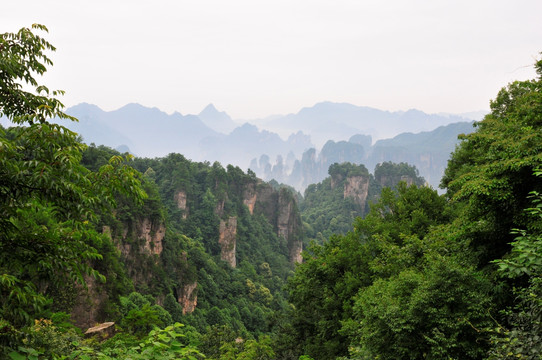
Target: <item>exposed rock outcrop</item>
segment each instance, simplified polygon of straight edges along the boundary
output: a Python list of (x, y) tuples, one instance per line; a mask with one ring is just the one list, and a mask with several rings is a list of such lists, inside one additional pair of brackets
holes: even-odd
[(302, 240), (302, 227), (301, 218), (297, 206), (295, 198), (291, 192), (287, 189), (276, 190), (268, 184), (263, 183), (253, 184), (247, 184), (244, 193), (243, 203), (248, 206), (251, 214), (260, 214), (264, 215), (270, 224), (274, 226), (277, 235), (285, 239), (287, 243), (289, 252), (289, 258), (292, 263), (301, 262)]
[(408, 187), (414, 184), (414, 179), (410, 176), (406, 175), (402, 175), (400, 181), (402, 181), (406, 183)]
[(288, 239), (289, 235), (292, 231), (292, 223), (291, 219), (292, 209), (293, 202), (285, 201), (283, 197), (279, 197), (279, 212), (277, 220), (277, 234), (283, 238)]
[(257, 196), (256, 189), (255, 191), (256, 185), (253, 183), (251, 183), (247, 185), (243, 194), (243, 202), (248, 208), (251, 215), (253, 215), (254, 211), (254, 208), (258, 197)]
[(122, 227), (116, 229), (112, 232), (110, 227), (104, 226), (102, 231), (110, 237), (117, 248), (120, 252), (122, 261), (126, 269), (126, 274), (132, 281), (136, 287), (141, 286), (148, 286), (155, 281), (152, 272), (147, 270), (151, 263), (158, 265), (160, 262), (160, 256), (164, 248), (163, 243), (166, 232), (165, 224), (160, 220), (153, 220), (147, 217), (136, 218), (131, 221), (122, 224)]
[(182, 287), (178, 301), (182, 308), (183, 315), (191, 313), (194, 311), (197, 305), (197, 290), (198, 282), (193, 282), (195, 283), (188, 284)]
[(290, 252), (290, 261), (295, 264), (304, 262), (303, 261), (302, 253), (303, 249), (303, 246), (302, 241), (297, 241), (294, 246), (291, 247)]
[(187, 206), (187, 196), (185, 191), (179, 190), (181, 191), (176, 192), (174, 196), (174, 199), (179, 209), (182, 210), (182, 219), (186, 219), (189, 213), (189, 209)]
[(101, 305), (107, 301), (108, 297), (106, 293), (100, 288), (103, 286), (98, 280), (93, 277), (88, 275), (84, 275), (84, 279), (86, 284), (86, 288), (79, 285), (76, 286), (77, 290), (77, 294), (73, 308), (71, 310), (71, 318), (78, 327), (84, 328), (88, 328), (93, 326), (100, 321), (101, 310)]
[(290, 262), (293, 263), (300, 263), (302, 260), (301, 256), (302, 246), (301, 225), (301, 221), (295, 200), (295, 199), (290, 192), (284, 189), (279, 192), (277, 225), (277, 234), (287, 240)]
[[(132, 241), (128, 241), (128, 236), (135, 233), (136, 239), (140, 241), (142, 250), (148, 254), (153, 255), (160, 255), (163, 250), (163, 240), (165, 236), (166, 229), (164, 223), (153, 223), (149, 218), (143, 218), (135, 223), (135, 232), (132, 226), (132, 231), (125, 227), (122, 232), (122, 239), (116, 239), (117, 246), (123, 257), (128, 257), (133, 250), (134, 246)], [(111, 237), (110, 227), (104, 226), (103, 231)]]
[(351, 176), (346, 178), (344, 185), (344, 198), (353, 198), (355, 203), (360, 207), (360, 209), (364, 210), (366, 206), (366, 201), (368, 196), (369, 182), (369, 177), (363, 176)]
[(145, 240), (143, 248), (146, 251), (151, 254), (159, 255), (162, 253), (163, 247), (162, 242), (165, 236), (165, 226), (163, 223), (153, 226), (153, 224), (148, 218), (144, 218), (138, 225), (138, 238)]
[(392, 187), (392, 188), (396, 187), (399, 182), (402, 181), (406, 183), (409, 186), (415, 183), (415, 181), (412, 177), (412, 176), (407, 175), (393, 176), (385, 175), (381, 175), (377, 180), (378, 182), (382, 188), (387, 187)]
[(236, 268), (236, 245), (237, 223), (237, 217), (229, 217), (227, 221), (222, 220), (220, 221), (219, 236), (219, 244), (221, 248), (221, 259), (227, 262), (231, 267)]

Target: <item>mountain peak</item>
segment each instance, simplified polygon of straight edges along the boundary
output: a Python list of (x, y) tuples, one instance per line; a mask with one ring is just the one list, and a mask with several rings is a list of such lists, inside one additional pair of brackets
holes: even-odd
[(67, 109), (67, 112), (73, 111), (88, 112), (103, 112), (103, 110), (96, 105), (84, 102), (82, 102)]
[(225, 114), (225, 112), (221, 112), (211, 103), (209, 103), (199, 114), (199, 116), (211, 116), (221, 114)]
[(235, 122), (231, 118), (226, 112), (217, 110), (215, 106), (210, 102), (197, 116), (209, 127), (216, 131), (227, 134), (233, 130), (236, 126)]

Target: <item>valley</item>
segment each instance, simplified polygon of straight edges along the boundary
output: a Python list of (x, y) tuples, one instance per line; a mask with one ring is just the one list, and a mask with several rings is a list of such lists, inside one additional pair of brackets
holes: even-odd
[(451, 115), (428, 115), (418, 111), (388, 112), (342, 103), (323, 102), (293, 114), (239, 124), (210, 104), (198, 115), (169, 114), (133, 103), (110, 113), (87, 103), (66, 110), (58, 98), (64, 92), (37, 85), (50, 62), (47, 53), (55, 48), (36, 33), (48, 32), (43, 24), (0, 35), (0, 246), (0, 357), (13, 360), (210, 359), (299, 360), (326, 359), (540, 359), (540, 315), (542, 311), (542, 59), (535, 62), (536, 79), (508, 83), (491, 102), (491, 112), (475, 122)]

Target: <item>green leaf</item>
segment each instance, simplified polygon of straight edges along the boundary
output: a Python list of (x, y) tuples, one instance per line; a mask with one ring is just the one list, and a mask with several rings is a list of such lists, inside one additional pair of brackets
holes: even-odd
[(12, 360), (25, 360), (28, 358), (24, 355), (21, 355), (21, 354), (15, 351), (13, 351), (8, 354)]

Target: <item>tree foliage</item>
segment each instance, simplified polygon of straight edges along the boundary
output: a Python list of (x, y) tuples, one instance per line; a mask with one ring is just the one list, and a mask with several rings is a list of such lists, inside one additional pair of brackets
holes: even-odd
[[(384, 285), (388, 281), (403, 282), (405, 274), (414, 274), (418, 277), (423, 277), (425, 253), (438, 254), (437, 249), (444, 246), (441, 241), (424, 242), (422, 239), (429, 234), (432, 228), (445, 223), (448, 219), (445, 200), (430, 188), (411, 186), (401, 183), (396, 191), (385, 189), (379, 201), (373, 206), (365, 219), (358, 218), (354, 225), (354, 230), (344, 235), (335, 235), (321, 245), (314, 244), (306, 255), (304, 263), (299, 265), (289, 283), (290, 299), (296, 307), (293, 325), (297, 332), (307, 354), (320, 358), (331, 358), (347, 355), (349, 345), (364, 328), (354, 324), (372, 324), (361, 319), (360, 309), (369, 307), (355, 304), (363, 302), (358, 297), (358, 293), (365, 290), (367, 294)], [(376, 306), (382, 299), (374, 294), (369, 296)], [(421, 327), (424, 322), (421, 315), (417, 320)], [(419, 326), (411, 331), (420, 331)], [(410, 268), (410, 272), (401, 272)], [(352, 322), (358, 316), (360, 320)]]
[[(528, 286), (515, 288), (513, 292), (516, 296), (514, 304), (503, 311), (506, 324), (498, 324), (493, 332), (492, 341), (494, 345), (490, 352), (490, 359), (540, 359), (542, 352), (541, 338), (542, 326), (542, 229), (538, 227), (529, 232), (525, 230), (517, 230), (513, 232), (519, 236), (511, 243), (512, 249), (506, 257), (494, 261), (499, 267), (499, 271), (502, 276), (514, 279), (526, 279)], [(542, 195), (534, 190), (529, 196), (532, 200), (532, 207), (527, 208), (526, 212), (537, 221), (538, 226), (542, 220)], [(538, 169), (535, 173), (538, 177), (542, 176), (542, 172)]]
[(531, 191), (542, 191), (540, 183), (533, 174), (535, 169), (542, 164), (542, 61), (538, 61), (535, 66), (539, 78), (526, 81), (517, 81), (500, 90), (495, 100), (491, 101), (491, 112), (480, 122), (476, 124), (477, 131), (461, 137), (463, 141), (450, 158), (442, 183), (447, 190), (447, 195), (451, 200), (467, 204), (464, 217), (473, 223), (478, 223), (473, 228), (473, 241), (480, 251), (488, 255), (481, 260), (486, 261), (502, 257), (510, 249), (508, 245), (513, 239), (509, 233), (512, 228), (527, 225), (528, 221), (523, 211), (528, 205), (527, 194)]
[[(492, 111), (477, 127), (477, 132), (462, 137), (463, 141), (452, 155), (442, 183), (448, 190), (444, 197), (431, 190), (401, 185), (395, 190), (384, 190), (379, 200), (364, 219), (356, 220), (353, 231), (343, 236), (333, 236), (321, 245), (310, 248), (304, 263), (299, 266), (290, 282), (290, 298), (295, 307), (292, 324), (303, 351), (317, 358), (333, 358), (347, 354), (356, 359), (377, 358), (381, 359), (442, 358), (479, 359), (515, 358), (536, 359), (540, 357), (540, 322), (539, 239), (540, 230), (539, 207), (540, 182), (537, 176), (542, 158), (541, 137), (542, 113), (541, 79), (516, 82), (503, 89), (491, 104)], [(492, 260), (497, 260), (500, 270), (508, 279), (501, 277), (495, 270)], [(534, 190), (535, 206), (529, 205), (528, 192)], [(536, 64), (537, 73), (542, 77), (542, 60)]]
[(376, 181), (383, 187), (394, 187), (402, 181), (408, 182), (420, 186), (424, 185), (425, 181), (423, 177), (420, 176), (417, 168), (408, 164), (403, 162), (398, 164), (393, 163), (388, 161), (375, 165), (374, 176)]
[[(330, 166), (328, 172), (330, 176), (320, 183), (309, 185), (306, 190), (300, 206), (302, 216), (306, 229), (307, 237), (320, 243), (334, 234), (344, 234), (350, 230), (356, 217), (365, 217), (369, 213), (370, 203), (376, 201), (386, 187), (396, 188), (403, 181), (421, 186), (425, 181), (419, 176), (416, 168), (404, 163), (397, 164), (388, 162), (375, 166), (374, 176), (370, 174), (364, 165), (357, 165), (349, 163), (335, 163)], [(347, 195), (346, 189), (350, 186), (348, 181), (357, 181), (361, 177), (365, 183), (358, 185), (357, 194)]]
[[(76, 134), (64, 127), (54, 124), (50, 120), (55, 117), (73, 119), (62, 111), (63, 105), (55, 96), (60, 95), (61, 91), (49, 91), (45, 86), (39, 85), (35, 77), (44, 73), (51, 61), (46, 54), (46, 50), (54, 50), (53, 46), (32, 32), (48, 30), (43, 26), (34, 24), (33, 29), (22, 28), (17, 34), (7, 33), (0, 35), (0, 113), (19, 126), (0, 130), (0, 317), (17, 327), (27, 324), (40, 314), (46, 304), (48, 284), (67, 282), (85, 284), (85, 275), (105, 279), (90, 266), (92, 261), (103, 258), (95, 249), (104, 239), (94, 229), (97, 211), (109, 211), (115, 204), (115, 195), (120, 192), (139, 200), (145, 197), (136, 172), (119, 157), (114, 157), (96, 172), (91, 172), (81, 165), (82, 153), (86, 146), (80, 143)], [(27, 85), (36, 87), (36, 93), (24, 90)]]

